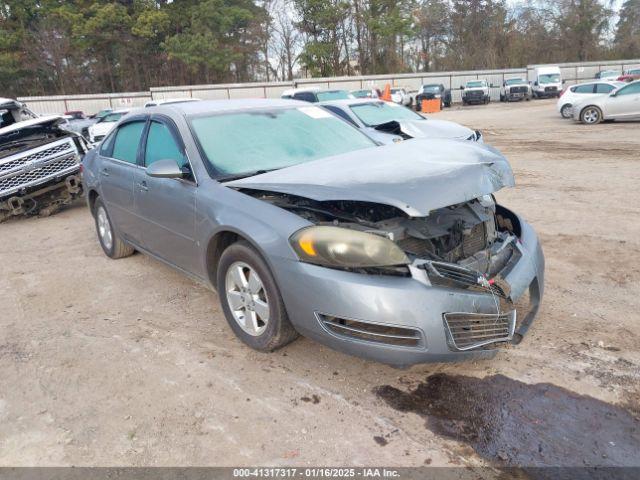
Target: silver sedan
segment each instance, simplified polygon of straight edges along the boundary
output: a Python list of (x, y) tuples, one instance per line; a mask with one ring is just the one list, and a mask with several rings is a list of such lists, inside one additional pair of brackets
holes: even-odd
[(249, 100), (241, 101), (205, 101), (147, 108), (127, 115), (84, 160), (85, 190), (103, 252), (114, 260), (142, 251), (216, 290), (229, 326), (246, 345), (264, 352), (282, 347), (302, 334), (338, 350), (399, 366), (432, 361), (449, 361), (494, 356), (494, 344), (518, 343), (536, 316), (543, 290), (544, 258), (535, 232), (519, 215), (494, 201), (493, 192), (515, 184), (510, 164), (496, 149), (476, 143), (434, 139), (379, 146), (364, 134), (318, 106), (290, 100)]

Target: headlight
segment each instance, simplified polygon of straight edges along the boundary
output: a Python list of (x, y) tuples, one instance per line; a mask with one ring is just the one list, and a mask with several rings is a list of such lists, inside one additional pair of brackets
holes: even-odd
[(377, 235), (350, 229), (330, 226), (313, 226), (298, 231), (290, 239), (291, 244), (301, 261), (324, 266), (354, 268), (391, 266), (408, 264), (409, 260), (405, 254), (393, 241)]

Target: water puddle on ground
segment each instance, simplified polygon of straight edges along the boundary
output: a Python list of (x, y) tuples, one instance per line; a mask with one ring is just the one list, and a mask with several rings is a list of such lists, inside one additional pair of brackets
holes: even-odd
[(374, 392), (393, 408), (403, 412), (412, 412), (425, 417), (427, 429), (444, 436), (468, 444), (481, 456), (492, 464), (503, 467), (592, 466), (640, 466), (640, 421), (625, 409), (546, 383), (529, 385), (501, 375), (479, 378), (438, 374), (429, 377), (414, 390), (406, 392), (388, 385), (375, 388)]

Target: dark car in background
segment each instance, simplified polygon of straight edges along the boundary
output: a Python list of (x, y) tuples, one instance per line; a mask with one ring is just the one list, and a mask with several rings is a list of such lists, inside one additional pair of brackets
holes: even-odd
[(426, 84), (421, 86), (415, 98), (416, 102), (416, 110), (421, 112), (421, 106), (422, 100), (440, 99), (441, 103), (441, 109), (444, 107), (450, 107), (452, 103), (451, 91), (442, 84)]

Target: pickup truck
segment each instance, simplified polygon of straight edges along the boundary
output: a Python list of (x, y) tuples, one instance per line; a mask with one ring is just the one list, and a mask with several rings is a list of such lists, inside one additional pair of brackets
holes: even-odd
[(465, 85), (460, 87), (462, 91), (462, 101), (463, 105), (476, 104), (488, 104), (490, 101), (490, 94), (489, 85), (487, 81), (483, 79), (478, 80), (467, 81)]
[(25, 104), (12, 99), (0, 98), (0, 222), (16, 215), (50, 214), (81, 195), (82, 189), (80, 176), (81, 160), (88, 149), (86, 141), (80, 134), (64, 129), (65, 119), (59, 115), (39, 117), (27, 108)]

